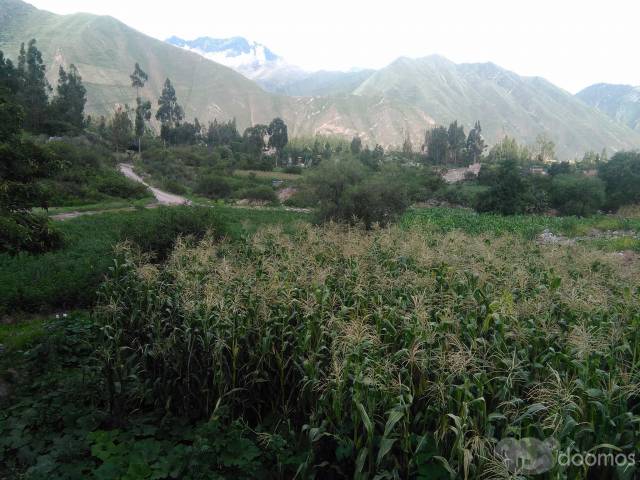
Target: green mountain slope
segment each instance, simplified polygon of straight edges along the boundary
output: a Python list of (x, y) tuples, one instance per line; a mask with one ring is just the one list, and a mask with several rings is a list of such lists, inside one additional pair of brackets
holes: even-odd
[(576, 96), (585, 103), (599, 110), (618, 122), (622, 123), (635, 130), (640, 132), (640, 87), (634, 87), (629, 85), (597, 84), (589, 87), (579, 92)]
[(19, 0), (0, 0), (0, 48), (11, 58), (17, 57), (21, 42), (36, 38), (48, 69), (49, 81), (55, 86), (59, 66), (74, 63), (79, 69), (88, 91), (87, 112), (96, 115), (111, 115), (117, 105), (135, 103), (135, 92), (130, 86), (129, 76), (135, 62), (139, 62), (149, 75), (149, 82), (141, 94), (155, 102), (167, 77), (171, 78), (188, 120), (197, 117), (202, 122), (217, 119), (236, 119), (241, 129), (256, 123), (265, 123), (280, 115), (288, 124), (292, 135), (313, 135), (317, 133), (332, 133), (348, 135), (361, 134), (367, 143), (399, 143), (403, 132), (410, 123), (421, 130), (425, 129), (424, 114), (396, 101), (382, 101), (376, 96), (365, 99), (352, 95), (318, 98), (294, 98), (266, 92), (254, 82), (231, 69), (197, 55), (149, 37), (110, 17), (80, 14), (62, 16), (39, 10)]
[(438, 55), (419, 59), (401, 58), (372, 75), (355, 90), (356, 95), (382, 95), (386, 98), (399, 99), (411, 104), (428, 113), (438, 124), (445, 124), (456, 119), (469, 127), (477, 118), (481, 121), (486, 138), (492, 143), (506, 135), (514, 137), (525, 142), (533, 142), (538, 134), (545, 133), (556, 142), (558, 154), (565, 159), (581, 154), (586, 150), (636, 148), (640, 146), (640, 135), (612, 121), (604, 115), (586, 105), (567, 92), (538, 77), (522, 77), (492, 64), (456, 64)]
[(144, 35), (110, 17), (79, 14), (61, 16), (38, 10), (18, 0), (0, 0), (0, 47), (11, 59), (17, 56), (20, 43), (36, 37), (47, 65), (50, 82), (55, 86), (58, 66), (73, 63), (78, 67), (88, 90), (88, 111), (97, 114), (111, 114), (116, 104), (134, 104), (135, 92), (130, 86), (129, 76), (135, 62), (139, 62), (149, 75), (150, 80), (142, 95), (156, 100), (166, 77), (171, 78), (188, 118), (198, 117), (202, 120), (212, 118), (236, 118), (241, 125), (267, 121), (283, 112), (286, 99), (267, 93), (254, 83), (228, 68)]
[(524, 78), (491, 64), (455, 64), (438, 56), (412, 60), (401, 58), (382, 70), (346, 73), (320, 72), (314, 77), (293, 79), (278, 93), (267, 92), (256, 83), (231, 69), (193, 53), (147, 36), (110, 17), (80, 14), (62, 16), (39, 10), (19, 0), (0, 0), (0, 49), (11, 58), (16, 58), (21, 43), (35, 37), (47, 65), (50, 82), (56, 85), (58, 66), (73, 63), (78, 67), (88, 90), (87, 112), (94, 115), (110, 115), (118, 105), (135, 103), (135, 92), (130, 86), (129, 76), (136, 61), (149, 73), (150, 81), (141, 94), (155, 103), (165, 78), (170, 77), (189, 120), (196, 117), (202, 122), (236, 118), (240, 129), (281, 116), (289, 126), (291, 135), (338, 134), (347, 136), (360, 135), (367, 144), (399, 145), (408, 132), (416, 146), (420, 145), (426, 128), (458, 119), (469, 129), (477, 119), (482, 122), (487, 140), (492, 143), (509, 134), (524, 142), (532, 142), (539, 133), (546, 133), (556, 142), (560, 158), (571, 158), (588, 150), (640, 148), (640, 134), (615, 122), (566, 92), (539, 78)]

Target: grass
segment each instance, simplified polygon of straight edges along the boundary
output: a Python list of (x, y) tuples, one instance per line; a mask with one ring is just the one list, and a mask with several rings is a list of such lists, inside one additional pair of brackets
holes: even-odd
[(41, 318), (37, 317), (32, 317), (28, 319), (21, 319), (14, 323), (8, 323), (0, 324), (0, 345), (2, 345), (6, 352), (10, 353), (25, 349), (33, 344), (45, 334)]
[[(144, 219), (153, 221), (163, 209), (139, 210), (141, 211), (109, 212), (93, 216), (84, 216), (56, 223), (65, 238), (65, 246), (60, 250), (39, 255), (21, 254), (17, 256), (0, 255), (0, 314), (18, 311), (39, 312), (90, 306), (96, 300), (96, 290), (112, 263), (114, 245), (121, 240), (121, 231), (124, 224)], [(306, 218), (304, 214), (280, 210), (240, 209), (224, 206), (217, 206), (212, 208), (226, 226), (227, 235), (237, 239), (254, 232), (262, 226), (274, 224), (290, 224), (296, 220)]]
[(567, 217), (554, 217), (539, 215), (524, 215), (504, 216), (496, 214), (479, 213), (465, 209), (430, 208), (426, 209), (413, 209), (404, 216), (402, 223), (405, 227), (416, 227), (428, 231), (433, 230), (441, 232), (448, 232), (459, 229), (466, 233), (473, 234), (491, 233), (497, 235), (512, 233), (531, 239), (547, 228), (554, 233), (574, 237), (588, 234), (591, 229), (610, 230), (627, 230), (640, 231), (640, 220), (614, 216), (597, 215), (589, 218)]
[(302, 175), (298, 174), (294, 174), (276, 171), (270, 171), (248, 170), (235, 170), (233, 175), (242, 176), (249, 176), (254, 175), (258, 178), (267, 179), (269, 180), (276, 179), (294, 181), (298, 181), (302, 179)]
[(33, 210), (38, 213), (47, 213), (49, 216), (73, 212), (103, 211), (110, 210), (114, 210), (132, 207), (136, 207), (141, 208), (146, 206), (155, 202), (155, 198), (152, 196), (148, 196), (144, 198), (132, 200), (117, 200), (74, 206), (52, 207), (47, 210), (39, 209)]

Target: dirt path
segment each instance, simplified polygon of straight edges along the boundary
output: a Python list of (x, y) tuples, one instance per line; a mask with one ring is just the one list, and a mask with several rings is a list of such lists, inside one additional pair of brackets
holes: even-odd
[(165, 192), (149, 185), (138, 175), (133, 170), (133, 165), (123, 163), (119, 165), (120, 171), (127, 177), (148, 187), (151, 191), (160, 205), (190, 205), (191, 203), (189, 200), (181, 196)]

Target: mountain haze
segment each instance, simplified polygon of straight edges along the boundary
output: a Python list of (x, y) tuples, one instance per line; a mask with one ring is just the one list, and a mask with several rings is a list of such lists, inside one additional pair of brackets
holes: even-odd
[(618, 122), (622, 123), (635, 130), (640, 132), (640, 86), (606, 84), (602, 83), (588, 87), (577, 94), (576, 96), (587, 104), (601, 111)]
[[(640, 134), (614, 121), (565, 91), (540, 78), (523, 77), (492, 64), (457, 64), (438, 56), (416, 59), (400, 58), (383, 69), (345, 72), (307, 72), (290, 64), (263, 45), (237, 37), (221, 40), (202, 38), (191, 43), (174, 37), (171, 45), (138, 32), (112, 17), (86, 14), (59, 15), (39, 10), (19, 0), (0, 0), (0, 49), (10, 58), (17, 58), (21, 42), (36, 38), (48, 69), (49, 81), (55, 86), (59, 66), (74, 63), (78, 68), (88, 90), (87, 112), (93, 115), (111, 115), (117, 105), (135, 103), (135, 91), (130, 86), (129, 76), (137, 61), (149, 75), (149, 82), (141, 93), (155, 105), (165, 79), (170, 77), (189, 121), (196, 117), (201, 121), (236, 119), (240, 130), (255, 123), (266, 123), (278, 115), (286, 121), (292, 136), (321, 134), (360, 135), (367, 144), (399, 145), (408, 133), (416, 147), (420, 145), (426, 128), (459, 120), (468, 130), (477, 119), (481, 121), (485, 138), (492, 144), (508, 134), (525, 143), (532, 143), (538, 134), (545, 133), (555, 141), (560, 158), (573, 158), (588, 150), (640, 148)], [(206, 58), (206, 50), (217, 50), (218, 58), (230, 64), (232, 60), (255, 67), (253, 72), (244, 74)]]

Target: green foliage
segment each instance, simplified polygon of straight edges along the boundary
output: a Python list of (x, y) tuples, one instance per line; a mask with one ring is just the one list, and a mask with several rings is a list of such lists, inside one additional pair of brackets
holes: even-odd
[(207, 233), (213, 238), (220, 238), (225, 235), (225, 227), (217, 212), (209, 208), (203, 207), (160, 207), (151, 215), (146, 215), (130, 218), (122, 223), (120, 239), (132, 242), (140, 247), (142, 251), (155, 254), (159, 259), (164, 259), (173, 247), (178, 237), (189, 237), (195, 240), (201, 240)]
[(59, 77), (56, 95), (51, 103), (51, 111), (55, 121), (61, 125), (54, 130), (61, 132), (68, 131), (75, 132), (81, 131), (84, 127), (85, 120), (84, 115), (84, 110), (87, 99), (86, 94), (86, 89), (82, 83), (82, 79), (75, 65), (71, 64), (67, 73), (61, 65), (59, 72)]
[(158, 100), (158, 109), (156, 115), (156, 119), (160, 121), (163, 126), (171, 128), (180, 123), (184, 117), (184, 112), (182, 108), (178, 103), (175, 90), (168, 77), (165, 81), (161, 95)]
[(598, 175), (605, 182), (607, 198), (607, 207), (611, 209), (616, 209), (622, 206), (636, 203), (640, 203), (640, 153), (636, 152), (618, 152), (607, 162), (600, 165), (598, 169)]
[(10, 93), (0, 85), (0, 119), (3, 123), (0, 132), (0, 224), (0, 252), (18, 253), (22, 251), (33, 252), (41, 252), (60, 247), (63, 238), (48, 223), (47, 219), (34, 215), (30, 210), (35, 207), (46, 207), (48, 203), (48, 195), (37, 181), (53, 174), (60, 166), (59, 159), (46, 150), (19, 135), (22, 119), (22, 109), (16, 105)]
[(479, 197), (477, 209), (481, 211), (489, 212), (487, 211), (498, 212), (506, 215), (521, 214), (530, 211), (533, 201), (532, 191), (530, 183), (522, 176), (518, 162), (515, 158), (508, 158), (501, 161), (489, 185), (490, 189)]
[[(198, 418), (215, 418), (222, 407), (251, 430), (286, 428), (300, 444), (307, 441), (311, 452), (299, 462), (298, 476), (326, 478), (336, 471), (349, 478), (448, 478), (447, 471), (454, 477), (484, 478), (490, 470), (493, 441), (510, 436), (554, 437), (564, 449), (582, 453), (606, 443), (631, 451), (640, 439), (634, 426), (640, 414), (635, 397), (637, 378), (627, 370), (637, 363), (639, 296), (631, 266), (610, 255), (584, 248), (573, 248), (570, 255), (514, 237), (479, 236), (396, 229), (367, 232), (358, 229), (302, 226), (288, 235), (270, 229), (240, 243), (178, 247), (166, 266), (150, 266), (125, 251), (104, 287), (100, 315), (103, 373), (108, 390), (115, 392), (111, 408), (120, 414), (147, 409)], [(232, 458), (250, 465), (260, 454), (243, 440)], [(583, 469), (558, 469), (551, 474), (587, 479)], [(610, 381), (620, 386), (612, 396)], [(207, 456), (218, 463), (223, 454)]]
[(605, 186), (602, 180), (596, 178), (577, 175), (560, 174), (553, 177), (550, 192), (552, 206), (557, 209), (564, 215), (588, 216), (594, 214), (604, 205), (605, 199)]
[(133, 138), (133, 124), (130, 118), (130, 113), (129, 108), (126, 104), (124, 107), (119, 106), (115, 112), (108, 127), (113, 147), (117, 151), (126, 150)]
[(213, 174), (208, 174), (210, 175), (203, 176), (198, 182), (194, 190), (197, 193), (213, 199), (225, 199), (230, 197), (232, 193), (232, 188), (227, 180), (217, 175)]
[(48, 142), (47, 149), (63, 162), (65, 168), (61, 169), (50, 178), (44, 180), (39, 183), (49, 196), (48, 202), (50, 206), (73, 206), (91, 204), (119, 199), (135, 200), (144, 198), (150, 195), (146, 187), (137, 182), (128, 179), (115, 169), (116, 161), (112, 153), (108, 149), (79, 138), (75, 139), (66, 138), (62, 141)]
[(283, 120), (279, 118), (275, 118), (269, 125), (267, 129), (267, 133), (269, 134), (269, 139), (268, 143), (269, 147), (274, 148), (277, 150), (279, 156), (281, 156), (283, 150), (286, 146), (288, 142), (288, 133), (287, 126)]
[(268, 202), (269, 204), (276, 205), (279, 203), (278, 197), (276, 193), (272, 187), (265, 185), (259, 185), (261, 186), (251, 187), (246, 189), (240, 192), (239, 195), (242, 198), (260, 202)]
[[(39, 312), (74, 308), (89, 307), (95, 302), (97, 289), (112, 263), (114, 245), (123, 240), (122, 229), (131, 224), (129, 233), (133, 240), (140, 239), (142, 248), (149, 248), (153, 239), (148, 238), (148, 231), (158, 232), (157, 222), (165, 226), (170, 216), (164, 214), (163, 209), (150, 209), (141, 211), (105, 213), (98, 215), (81, 217), (54, 224), (63, 235), (65, 241), (62, 249), (38, 255), (21, 254), (16, 256), (0, 253), (0, 315), (17, 311)], [(306, 217), (298, 213), (272, 210), (251, 210), (226, 207), (209, 208), (213, 213), (196, 214), (196, 220), (189, 219), (191, 210), (179, 209), (183, 218), (176, 220), (193, 230), (182, 232), (176, 232), (175, 227), (167, 226), (171, 232), (184, 234), (201, 232), (209, 227), (222, 224), (220, 233), (226, 233), (233, 238), (240, 238), (256, 230), (260, 225), (287, 224)], [(172, 244), (176, 237), (160, 232), (165, 245)], [(219, 224), (216, 219), (215, 212), (220, 215)]]

